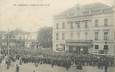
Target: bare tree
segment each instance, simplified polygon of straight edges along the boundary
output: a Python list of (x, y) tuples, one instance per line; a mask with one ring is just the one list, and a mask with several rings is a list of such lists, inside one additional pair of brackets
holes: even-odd
[(40, 46), (42, 46), (44, 48), (48, 48), (52, 47), (52, 29), (53, 31), (52, 27), (45, 27), (41, 28), (38, 32), (38, 40), (40, 44)]

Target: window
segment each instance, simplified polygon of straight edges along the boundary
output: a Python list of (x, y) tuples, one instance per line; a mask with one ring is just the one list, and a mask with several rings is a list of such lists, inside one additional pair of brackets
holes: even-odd
[(80, 32), (78, 32), (77, 34), (78, 38), (77, 36), (78, 40), (80, 40)]
[(96, 18), (95, 23), (95, 27), (98, 27), (98, 24), (99, 22)]
[(86, 31), (85, 34), (85, 39), (87, 40), (88, 33)]
[(108, 50), (108, 45), (104, 45), (104, 50)]
[(73, 29), (73, 22), (70, 22), (70, 28)]
[(56, 34), (56, 40), (59, 40), (58, 36), (60, 35), (57, 33)]
[(99, 33), (97, 32), (95, 32), (95, 40), (98, 40), (98, 37)]
[(56, 24), (56, 29), (60, 28), (59, 27), (59, 24), (57, 22)]
[(62, 29), (65, 29), (65, 23), (63, 21), (62, 25)]
[(108, 32), (104, 32), (104, 40), (108, 40)]
[(85, 21), (85, 28), (88, 28), (88, 21)]
[(115, 39), (115, 31), (114, 33), (114, 41)]
[(56, 48), (58, 48), (58, 44), (56, 44)]
[(99, 49), (99, 45), (95, 45), (95, 49)]
[(77, 28), (80, 28), (80, 22), (78, 21), (76, 21)]
[(108, 19), (106, 17), (104, 20), (104, 26), (108, 26)]
[(65, 38), (65, 33), (62, 33), (62, 40), (66, 39)]
[(71, 39), (73, 39), (73, 32), (70, 33)]

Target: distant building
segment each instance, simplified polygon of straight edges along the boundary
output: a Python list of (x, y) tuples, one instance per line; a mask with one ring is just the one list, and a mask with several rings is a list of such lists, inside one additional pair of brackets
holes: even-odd
[(0, 48), (1, 52), (6, 53), (8, 52), (8, 47), (11, 49), (19, 49), (32, 48), (37, 48), (38, 46), (38, 41), (36, 39), (37, 36), (34, 36), (38, 34), (27, 32), (25, 32), (17, 29), (12, 31), (7, 32), (3, 31), (0, 32)]
[(27, 34), (26, 32), (25, 39), (25, 47), (30, 48), (39, 48), (38, 45), (39, 47), (39, 43), (37, 39), (37, 33), (36, 32), (30, 33), (32, 32), (28, 32)]
[(109, 55), (114, 55), (115, 51), (115, 25), (114, 18), (115, 16), (114, 11), (114, 7), (106, 5), (107, 4), (99, 3), (93, 3), (95, 4), (91, 4), (82, 6), (76, 6), (63, 12), (60, 14), (54, 17), (54, 21), (53, 36), (53, 50), (57, 52), (67, 52), (81, 54), (81, 53), (85, 54), (90, 53), (94, 54)]

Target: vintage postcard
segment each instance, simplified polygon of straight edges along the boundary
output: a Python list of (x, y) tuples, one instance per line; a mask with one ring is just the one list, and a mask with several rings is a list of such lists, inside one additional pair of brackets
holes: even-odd
[(0, 72), (115, 72), (115, 0), (0, 0)]

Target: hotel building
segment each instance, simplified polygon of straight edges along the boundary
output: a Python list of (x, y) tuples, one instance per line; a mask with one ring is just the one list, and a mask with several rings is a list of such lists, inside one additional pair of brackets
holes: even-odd
[(65, 52), (81, 54), (86, 54), (90, 53), (93, 54), (110, 55), (115, 55), (115, 27), (114, 16), (115, 18), (114, 10), (114, 6), (110, 6), (102, 3), (95, 3), (93, 4), (92, 4), (81, 6), (78, 5), (67, 10), (54, 17), (53, 35), (53, 50), (56, 52)]

